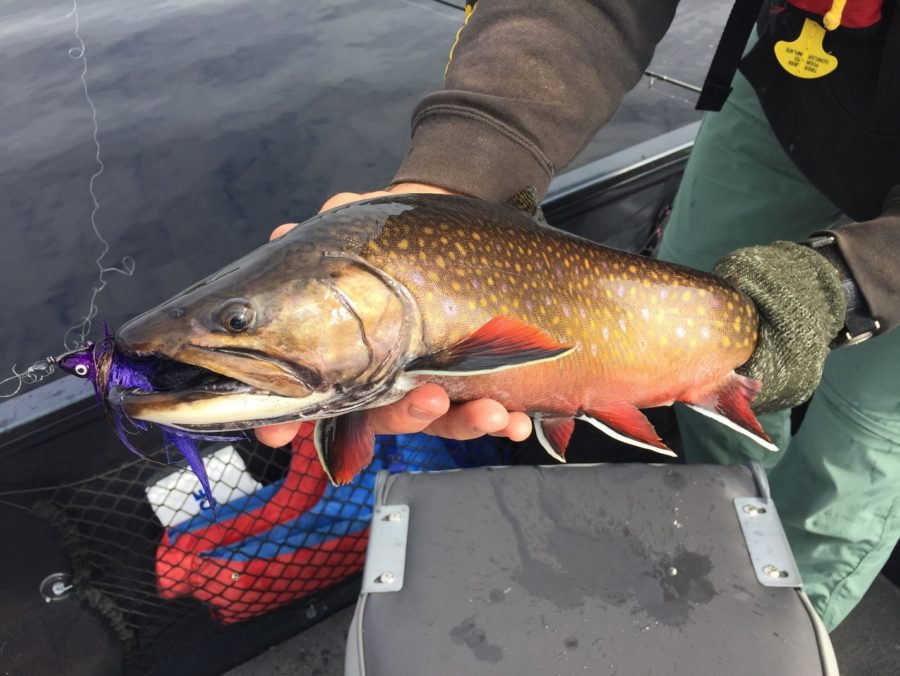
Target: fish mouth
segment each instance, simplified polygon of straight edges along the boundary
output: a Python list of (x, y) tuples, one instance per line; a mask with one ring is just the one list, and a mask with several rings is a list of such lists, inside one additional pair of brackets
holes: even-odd
[[(159, 355), (140, 355), (145, 359), (152, 360), (153, 366), (149, 379), (152, 390), (133, 388), (112, 390), (109, 396), (114, 405), (120, 406), (129, 418), (160, 424), (194, 432), (220, 432), (241, 430), (281, 422), (320, 417), (323, 406), (331, 396), (331, 392), (302, 387), (297, 397), (260, 387), (203, 365)], [(184, 352), (192, 355), (195, 351), (209, 354), (203, 361), (223, 357), (263, 363), (282, 373), (289, 367), (294, 377), (302, 377), (304, 382), (316, 382), (316, 374), (310, 369), (291, 365), (254, 350), (189, 346), (195, 349)]]

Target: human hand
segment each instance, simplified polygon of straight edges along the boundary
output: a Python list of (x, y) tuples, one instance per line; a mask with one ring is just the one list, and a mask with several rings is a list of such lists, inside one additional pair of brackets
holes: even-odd
[(819, 384), (830, 343), (843, 325), (846, 312), (846, 301), (837, 269), (823, 256), (806, 246), (784, 241), (768, 245), (743, 248), (725, 256), (714, 267), (713, 272), (729, 281), (753, 300), (760, 314), (759, 336), (756, 348), (750, 359), (737, 371), (762, 381), (762, 388), (751, 406), (758, 413), (780, 410), (796, 406), (808, 399)]
[[(375, 434), (400, 434), (422, 432), (459, 440), (476, 438), (486, 434), (510, 438), (515, 441), (525, 440), (531, 434), (532, 424), (530, 418), (522, 412), (509, 412), (497, 401), (485, 399), (452, 405), (445, 390), (436, 384), (425, 384), (409, 392), (399, 401), (370, 411), (370, 423)], [(326, 211), (352, 202), (395, 194), (423, 193), (434, 194), (455, 194), (442, 188), (423, 184), (406, 183), (393, 186), (387, 190), (364, 193), (339, 193), (325, 202), (319, 211)], [(299, 431), (300, 422), (259, 427), (255, 431), (260, 442), (275, 447), (288, 444)], [(282, 236), (296, 226), (296, 222), (279, 225), (272, 233), (269, 240)]]

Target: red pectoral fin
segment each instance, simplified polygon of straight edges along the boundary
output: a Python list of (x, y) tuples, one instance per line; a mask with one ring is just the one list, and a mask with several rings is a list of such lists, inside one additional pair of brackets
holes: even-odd
[(624, 403), (605, 407), (586, 410), (582, 418), (610, 436), (622, 442), (674, 457), (675, 453), (660, 439), (655, 429), (641, 411), (633, 405)]
[(461, 375), (494, 371), (499, 369), (561, 357), (571, 351), (575, 347), (558, 343), (541, 329), (512, 318), (502, 316), (491, 319), (474, 333), (455, 344), (434, 353), (417, 358), (407, 366), (407, 371), (450, 373)]
[(565, 453), (573, 432), (575, 423), (574, 418), (549, 418), (534, 420), (537, 438), (548, 453), (553, 457), (561, 462), (565, 462)]
[(319, 459), (329, 479), (336, 486), (347, 484), (370, 463), (374, 455), (375, 437), (370, 428), (367, 411), (356, 411), (333, 418), (317, 421), (314, 436), (314, 440)]
[(768, 450), (774, 451), (778, 450), (760, 424), (750, 406), (761, 388), (761, 381), (732, 372), (728, 377), (713, 390), (685, 400), (690, 407), (705, 416), (713, 418), (750, 438)]

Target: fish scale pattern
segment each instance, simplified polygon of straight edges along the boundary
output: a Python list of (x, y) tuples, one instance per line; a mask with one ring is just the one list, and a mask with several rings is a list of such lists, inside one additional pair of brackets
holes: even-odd
[[(644, 395), (638, 407), (658, 406), (682, 399), (701, 382), (714, 389), (723, 374), (749, 359), (757, 342), (759, 321), (754, 305), (747, 297), (717, 276), (602, 246), (539, 223), (528, 216), (503, 205), (491, 205), (462, 198), (412, 199), (404, 211), (402, 197), (368, 203), (369, 219), (349, 209), (346, 214), (371, 225), (365, 234), (355, 231), (352, 238), (359, 255), (400, 282), (415, 299), (423, 320), (424, 340), (432, 350), (440, 350), (472, 334), (495, 317), (508, 317), (539, 328), (560, 344), (576, 346), (573, 353), (553, 363), (523, 368), (502, 377), (501, 389), (522, 394), (532, 385), (543, 391), (553, 391), (551, 384), (566, 381), (573, 390), (590, 393), (586, 401), (566, 402), (577, 407), (587, 403), (603, 405)], [(458, 396), (497, 396), (497, 392), (458, 392)], [(332, 230), (340, 231), (343, 223), (338, 216)], [(511, 408), (517, 405), (511, 396), (508, 401), (498, 397)]]

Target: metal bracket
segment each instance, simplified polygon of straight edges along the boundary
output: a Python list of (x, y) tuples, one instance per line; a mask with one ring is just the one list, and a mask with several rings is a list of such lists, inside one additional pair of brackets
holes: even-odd
[(72, 577), (69, 573), (58, 572), (47, 576), (41, 582), (39, 586), (40, 593), (47, 603), (64, 600), (74, 591), (74, 586), (72, 582)]
[(362, 584), (362, 593), (398, 592), (403, 586), (409, 520), (409, 507), (405, 505), (383, 505), (374, 507)]
[(769, 587), (803, 587), (798, 569), (773, 502), (756, 497), (750, 498), (735, 498), (734, 503), (738, 517), (755, 573), (760, 584)]

